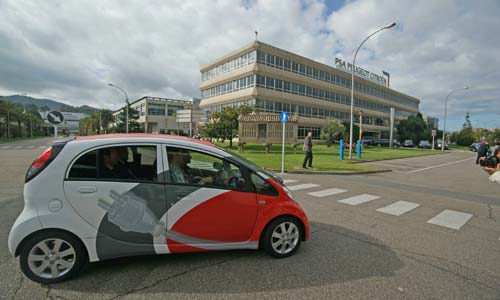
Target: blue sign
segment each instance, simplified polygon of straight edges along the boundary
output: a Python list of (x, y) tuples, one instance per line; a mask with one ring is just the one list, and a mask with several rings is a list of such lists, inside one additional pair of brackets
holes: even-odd
[(280, 116), (280, 120), (283, 124), (284, 123), (288, 122), (289, 118), (289, 116), (288, 112), (282, 112)]

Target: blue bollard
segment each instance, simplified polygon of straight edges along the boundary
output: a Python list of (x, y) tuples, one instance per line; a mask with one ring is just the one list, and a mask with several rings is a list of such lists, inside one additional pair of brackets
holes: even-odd
[(361, 157), (361, 142), (359, 139), (357, 142), (357, 156), (359, 160)]
[(340, 160), (343, 160), (344, 144), (344, 140), (340, 140), (339, 147), (339, 152)]

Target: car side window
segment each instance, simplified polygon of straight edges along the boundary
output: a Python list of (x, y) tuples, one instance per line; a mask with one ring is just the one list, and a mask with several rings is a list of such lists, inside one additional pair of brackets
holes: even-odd
[(270, 184), (261, 177), (253, 172), (250, 174), (250, 178), (256, 193), (265, 195), (274, 196), (278, 196), (278, 191)]
[(204, 153), (183, 148), (167, 147), (167, 153), (169, 169), (168, 174), (169, 182), (176, 184), (184, 184), (217, 187), (236, 190), (245, 190), (246, 183), (241, 171), (240, 167), (226, 160)]
[(83, 155), (79, 158), (76, 161), (72, 166), (68, 177), (71, 179), (97, 179), (97, 150), (93, 150)]
[(71, 168), (69, 173), (68, 180), (90, 180), (113, 181), (148, 181), (155, 182), (158, 180), (157, 175), (157, 159), (156, 146), (130, 146), (115, 146), (102, 148), (88, 152), (78, 158)]

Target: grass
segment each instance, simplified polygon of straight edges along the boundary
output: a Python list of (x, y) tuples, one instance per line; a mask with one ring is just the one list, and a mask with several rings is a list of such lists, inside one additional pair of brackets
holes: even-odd
[[(397, 149), (374, 147), (369, 147), (362, 150), (362, 158), (358, 159), (354, 152), (352, 161), (348, 160), (348, 151), (344, 151), (344, 160), (339, 160), (339, 149), (338, 145), (332, 145), (330, 148), (325, 145), (315, 145), (313, 148), (313, 171), (330, 171), (339, 172), (362, 171), (375, 171), (381, 169), (375, 167), (362, 164), (359, 162), (402, 158), (438, 154), (440, 151), (412, 149)], [(278, 144), (272, 145), (269, 155), (265, 153), (264, 145), (258, 144), (249, 144), (245, 145), (245, 152), (238, 153), (237, 143), (233, 143), (233, 148), (229, 148), (229, 142), (221, 143), (217, 142), (216, 144), (240, 155), (248, 159), (257, 165), (267, 169), (277, 170), (281, 170), (281, 145)], [(291, 145), (285, 145), (285, 170), (302, 170), (302, 164), (304, 156), (301, 145), (297, 147), (297, 154), (293, 154), (293, 149)]]

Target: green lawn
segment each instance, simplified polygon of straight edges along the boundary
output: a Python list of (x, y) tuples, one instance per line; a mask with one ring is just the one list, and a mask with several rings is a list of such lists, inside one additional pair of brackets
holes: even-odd
[[(339, 160), (339, 148), (337, 144), (330, 147), (323, 145), (315, 145), (313, 149), (314, 158), (313, 159), (313, 171), (333, 171), (338, 172), (361, 171), (368, 171), (381, 170), (378, 168), (361, 164), (360, 162), (367, 161), (380, 160), (437, 154), (441, 153), (439, 151), (410, 149), (396, 149), (373, 147), (365, 148), (362, 153), (362, 159), (358, 159), (354, 153), (352, 162), (348, 160), (348, 151), (344, 152), (344, 160)], [(244, 157), (258, 165), (267, 169), (277, 170), (281, 170), (281, 145), (277, 144), (272, 146), (269, 154), (265, 154), (264, 146), (260, 144), (246, 144), (244, 153), (239, 153), (236, 147), (237, 143), (233, 143), (233, 148), (229, 149), (229, 142), (215, 144), (219, 145)], [(302, 162), (304, 157), (304, 153), (301, 146), (297, 147), (297, 154), (293, 154), (293, 150), (291, 145), (286, 145), (285, 150), (286, 154), (285, 159), (285, 170), (302, 170)]]

